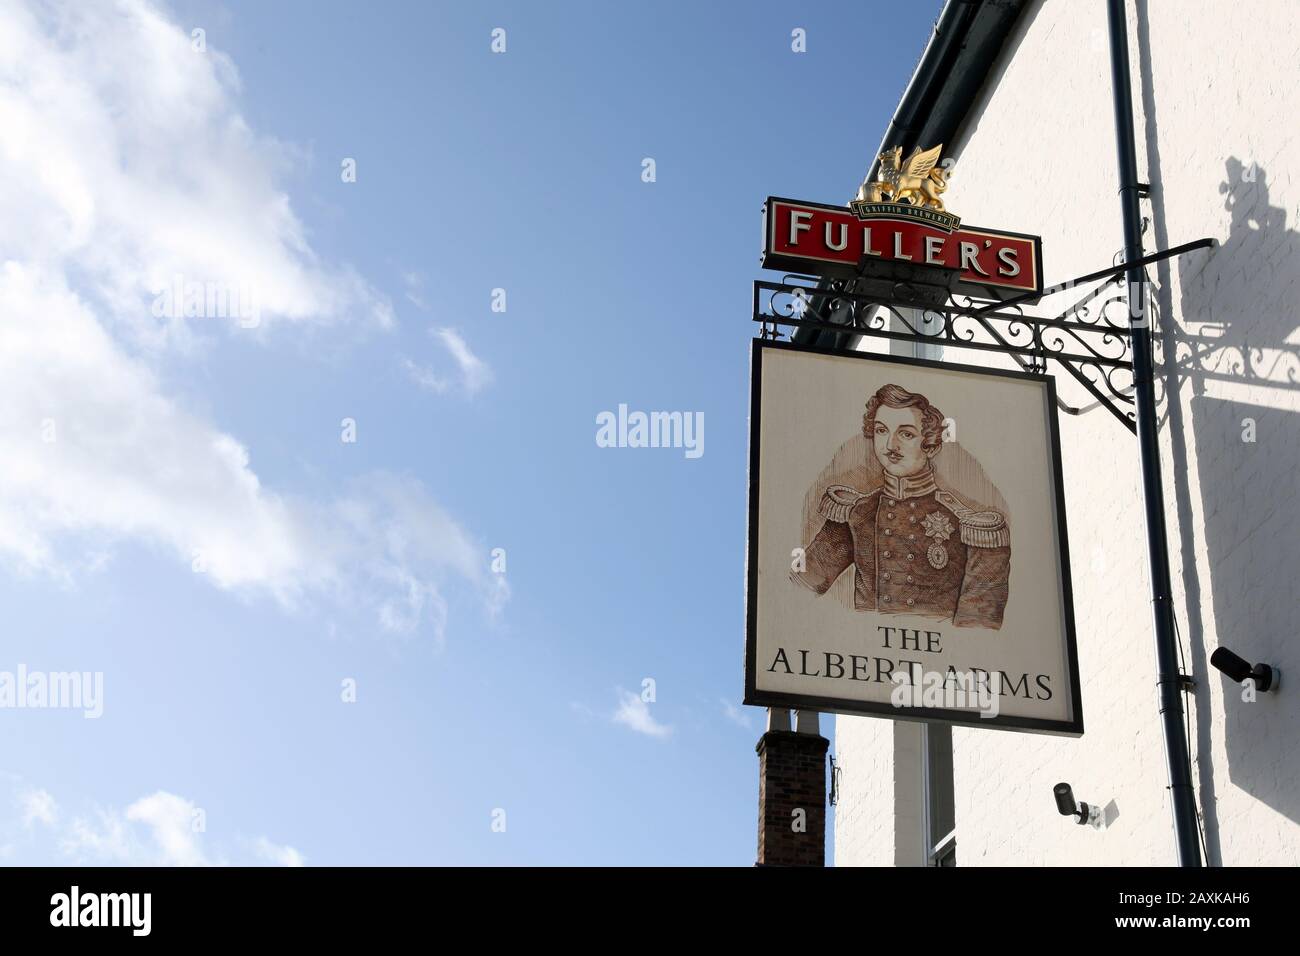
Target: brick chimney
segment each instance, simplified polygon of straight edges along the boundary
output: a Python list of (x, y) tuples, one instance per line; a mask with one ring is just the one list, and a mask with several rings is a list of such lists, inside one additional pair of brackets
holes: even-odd
[(791, 732), (789, 710), (769, 709), (767, 730), (756, 745), (759, 761), (759, 813), (757, 866), (825, 866), (826, 755), (829, 741), (819, 733), (817, 712), (796, 711), (796, 728)]

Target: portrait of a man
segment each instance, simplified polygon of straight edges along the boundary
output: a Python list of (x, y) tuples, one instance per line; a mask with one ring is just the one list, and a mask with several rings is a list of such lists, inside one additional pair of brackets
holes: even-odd
[(944, 443), (944, 416), (924, 395), (887, 383), (868, 399), (863, 420), (863, 433), (882, 474), (880, 487), (863, 489), (832, 483), (823, 493), (818, 511), (822, 525), (804, 551), (803, 569), (791, 572), (791, 579), (821, 596), (852, 567), (856, 610), (915, 615), (948, 620), (958, 627), (1000, 629), (1009, 595), (1010, 533), (1006, 516), (997, 510), (976, 510), (936, 480), (933, 464)]

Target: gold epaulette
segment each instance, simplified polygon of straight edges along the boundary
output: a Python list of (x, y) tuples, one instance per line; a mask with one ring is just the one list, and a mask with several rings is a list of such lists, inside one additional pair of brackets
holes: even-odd
[(868, 496), (848, 486), (838, 485), (831, 485), (827, 489), (822, 499), (819, 510), (821, 515), (829, 520), (841, 523), (847, 522), (852, 508), (860, 501)]
[(1009, 547), (1009, 531), (1004, 516), (996, 511), (976, 511), (970, 508), (953, 494), (940, 489), (936, 494), (936, 499), (954, 512), (959, 521), (960, 539), (965, 545), (984, 548)]

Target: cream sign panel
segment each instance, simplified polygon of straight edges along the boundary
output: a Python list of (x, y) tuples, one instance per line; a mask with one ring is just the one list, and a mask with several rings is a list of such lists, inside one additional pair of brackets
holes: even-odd
[(853, 352), (827, 353), (789, 344), (755, 342), (752, 385), (746, 703), (1078, 735), (1082, 726), (1052, 379), (1044, 376), (999, 372)]

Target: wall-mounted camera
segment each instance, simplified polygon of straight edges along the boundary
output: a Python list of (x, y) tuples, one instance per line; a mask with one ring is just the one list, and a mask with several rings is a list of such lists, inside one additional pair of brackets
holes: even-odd
[(1101, 829), (1105, 824), (1102, 808), (1095, 804), (1091, 804), (1076, 801), (1070, 784), (1063, 782), (1057, 784), (1053, 789), (1058, 811), (1064, 816), (1073, 816), (1077, 818), (1076, 822), (1080, 825), (1088, 824), (1095, 829)]
[(1256, 690), (1263, 692), (1278, 689), (1281, 675), (1279, 670), (1264, 663), (1251, 664), (1223, 646), (1219, 647), (1211, 654), (1210, 663), (1238, 684), (1248, 679), (1253, 680)]

